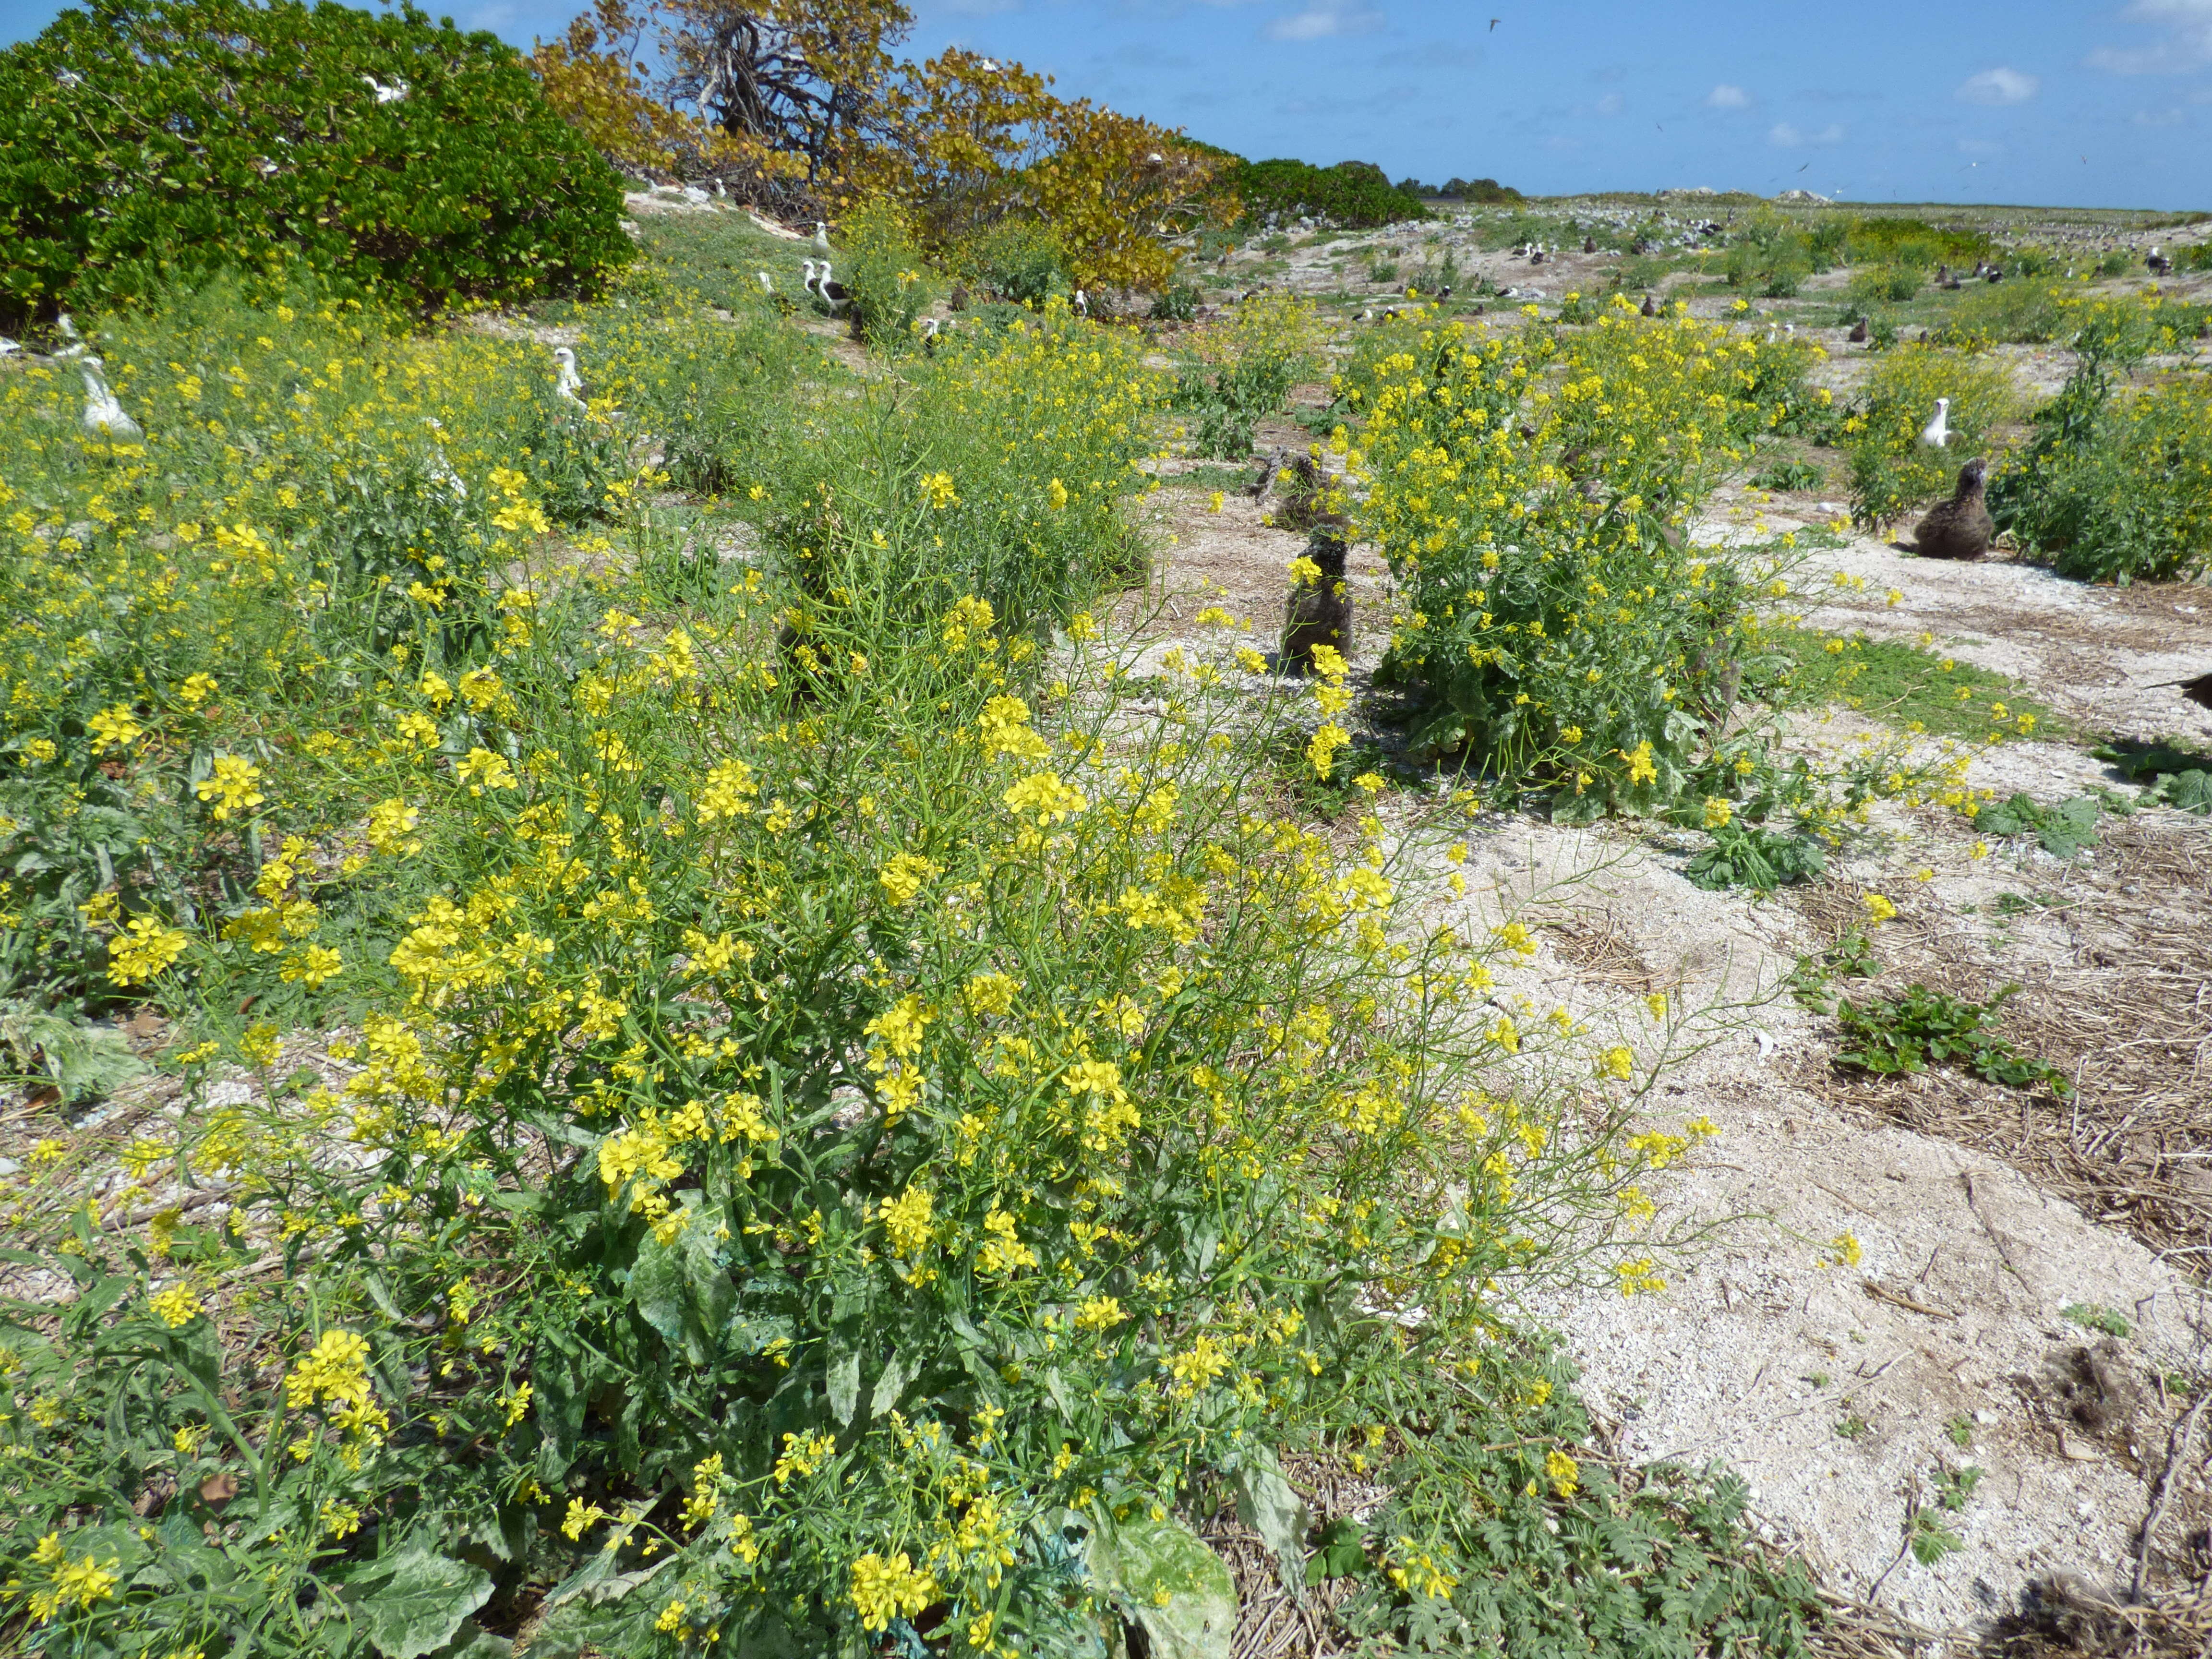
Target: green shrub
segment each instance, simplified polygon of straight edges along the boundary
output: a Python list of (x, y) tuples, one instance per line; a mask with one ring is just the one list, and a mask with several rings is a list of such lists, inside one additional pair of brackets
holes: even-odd
[[(2014, 409), (2016, 394), (2008, 371), (1996, 360), (1911, 343), (1884, 354), (1865, 383), (1859, 401), (1841, 429), (1850, 459), (1854, 521), (1870, 526), (1892, 522), (1931, 499), (1951, 494), (1960, 465), (1974, 455), (1988, 456), (1996, 429)], [(1922, 447), (1917, 436), (1933, 417), (1938, 397), (1949, 398), (1948, 447)]]
[(1918, 293), (1922, 280), (1921, 273), (1908, 265), (1884, 265), (1867, 268), (1853, 273), (1847, 289), (1850, 319), (1867, 313), (1877, 304), (1908, 302)]
[(2008, 984), (1982, 1003), (1969, 1002), (1913, 983), (1900, 998), (1868, 998), (1863, 1003), (1844, 1000), (1835, 1014), (1849, 1047), (1838, 1053), (1837, 1063), (1881, 1075), (1921, 1073), (1930, 1064), (1955, 1063), (1984, 1079), (2021, 1089), (2041, 1085), (2063, 1101), (2072, 1095), (2071, 1085), (2063, 1073), (2049, 1063), (2021, 1054), (1995, 1030), (1997, 1012), (2020, 987)]
[(1502, 185), (1493, 179), (1481, 178), (1469, 181), (1454, 178), (1447, 182), (1441, 193), (1448, 197), (1456, 197), (1472, 204), (1490, 205), (1522, 203), (1526, 198), (1517, 189)]
[(1250, 453), (1256, 422), (1283, 410), (1292, 386), (1314, 368), (1318, 343), (1311, 306), (1290, 295), (1269, 295), (1253, 298), (1237, 307), (1232, 319), (1207, 329), (1196, 342), (1197, 362), (1180, 372), (1175, 404), (1189, 419), (1192, 453), (1206, 459), (1240, 459)]
[[(487, 33), (464, 34), (411, 7), (385, 15), (291, 0), (104, 0), (63, 13), (40, 36), (0, 53), (0, 325), (18, 331), (27, 319), (66, 308), (95, 310), (228, 269), (277, 280), (307, 270), (339, 295), (384, 295), (426, 309), (462, 299), (507, 301), (591, 287), (634, 257), (620, 224), (621, 188), (614, 173), (545, 103), (516, 52)], [(371, 80), (405, 94), (380, 103)]]
[(1176, 283), (1171, 284), (1155, 297), (1152, 310), (1153, 320), (1188, 322), (1195, 317), (1200, 300), (1200, 290), (1189, 283)]
[[(138, 913), (173, 957), (145, 971), (193, 1043), (177, 1060), (192, 1109), (80, 1137), (24, 1174), (10, 1244), (74, 1291), (4, 1304), (6, 1435), (19, 1481), (0, 1520), (8, 1616), (47, 1653), (458, 1654), (534, 1610), (541, 1644), (647, 1656), (702, 1644), (860, 1654), (925, 1627), (962, 1646), (1076, 1651), (1091, 1616), (1067, 1529), (1109, 1534), (1216, 1480), (1279, 1481), (1272, 1449), (1349, 1437), (1385, 1408), (1459, 1435), (1407, 1476), (1380, 1559), (1441, 1564), (1470, 1617), (1505, 1608), (1553, 1633), (1619, 1620), (1695, 1647), (1711, 1630), (1794, 1651), (1804, 1583), (1745, 1558), (1735, 1493), (1673, 1474), (1621, 1482), (1573, 1457), (1587, 1429), (1560, 1365), (1504, 1326), (1509, 1287), (1536, 1273), (1659, 1289), (1634, 1183), (1698, 1137), (1636, 1126), (1632, 1051), (1587, 1052), (1573, 1024), (1487, 1008), (1488, 958), (1519, 936), (1404, 944), (1400, 916), (1450, 891), (1443, 859), (1394, 859), (1376, 820), (1346, 849), (1264, 808), (1268, 746), (1221, 648), (1135, 668), (1098, 651), (1082, 586), (1119, 553), (1115, 514), (1158, 409), (1139, 344), (1073, 325), (1059, 310), (846, 397), (828, 389), (726, 465), (755, 476), (769, 562), (672, 605), (653, 582), (650, 520), (601, 574), (545, 562), (501, 426), (444, 402), (462, 474), (518, 531), (491, 558), (508, 620), (450, 680), (405, 650), (316, 662), (297, 600), (320, 545), (312, 513), (279, 520), (291, 467), (192, 479), (141, 382), (155, 471), (130, 483), (71, 435), (37, 476), (33, 531), (94, 502), (162, 512), (102, 525), (77, 587), (37, 565), (22, 615), (150, 635), (109, 671), (125, 690), (148, 669), (143, 740), (72, 738), (71, 769), (118, 747), (118, 787), (169, 794), (210, 733), (255, 774), (204, 829), (228, 850), (191, 908)], [(535, 392), (543, 353), (497, 340), (344, 337), (364, 425), (417, 441), (408, 397), (456, 398), (501, 368)], [(92, 1221), (79, 1184), (113, 1161), (224, 1187), (228, 1218)], [(284, 430), (289, 361), (331, 380), (336, 316), (291, 319), (249, 370), (234, 437)], [(665, 349), (685, 317), (612, 319), (582, 347), (593, 379), (626, 388), (688, 372)], [(271, 529), (268, 574), (176, 551), (175, 483)], [(343, 1023), (329, 1089), (281, 1064), (277, 1024)], [(1622, 1583), (1589, 1613), (1534, 1604), (1577, 1572)], [(172, 646), (165, 631), (252, 612), (266, 631)], [(77, 664), (27, 660), (14, 688), (73, 696)], [(170, 689), (173, 648), (219, 665), (214, 691)], [(309, 940), (335, 951), (336, 994), (290, 973)], [(1437, 1493), (1474, 1462), (1484, 1513)], [(1552, 1094), (1512, 1067), (1543, 1060), (1577, 1080)], [(314, 696), (332, 723), (307, 732), (280, 718)], [(1331, 683), (1273, 717), (1328, 716)], [(53, 424), (11, 404), (11, 441)]]
[[(1992, 495), (1992, 513), (2020, 538), (2022, 547), (2050, 558), (2060, 574), (2090, 581), (2189, 580), (2212, 566), (2212, 379), (2199, 374), (2177, 376), (2150, 390), (2106, 398), (2081, 419), (2073, 439), (2033, 449), (2026, 465)], [(2056, 432), (2056, 420), (2042, 431)]]
[(2092, 580), (2160, 580), (2191, 576), (2212, 562), (2212, 383), (2201, 374), (2180, 374), (2145, 392), (2116, 396), (2113, 376), (2176, 344), (2173, 312), (2158, 299), (2131, 298), (2065, 304), (2077, 365), (2057, 398), (2033, 415), (2034, 434), (2021, 463), (1998, 479), (1990, 490), (1991, 515), (2028, 549), (2051, 557), (2061, 574)]
[(1945, 343), (1966, 346), (1978, 343), (2041, 343), (2053, 341), (2069, 331), (2071, 315), (2067, 302), (2073, 288), (2061, 280), (2037, 277), (2024, 277), (1995, 285), (1982, 285), (1960, 297), (1948, 314), (1940, 333)]
[[(1698, 712), (1736, 660), (1735, 631), (1749, 597), (1727, 562), (1692, 553), (1676, 528), (1774, 411), (1749, 398), (1765, 346), (1682, 318), (1644, 324), (1620, 298), (1594, 327), (1569, 333), (1537, 323), (1507, 338), (1462, 325), (1413, 321), (1373, 331), (1339, 384), (1367, 420), (1361, 459), (1371, 487), (1361, 527), (1381, 544), (1406, 596), (1383, 675), (1419, 686), (1430, 701), (1413, 735), (1417, 748), (1468, 754), (1506, 778), (1553, 761), (1565, 771), (1570, 802), (1650, 806), (1680, 795), (1705, 722)], [(1670, 442), (1647, 444), (1637, 434), (1664, 431)]]
[(1793, 297), (1814, 267), (1806, 239), (1790, 222), (1774, 214), (1763, 211), (1731, 234), (1725, 266), (1728, 283), (1770, 297)]
[(886, 203), (874, 201), (854, 210), (840, 226), (846, 262), (842, 280), (851, 296), (852, 309), (864, 337), (881, 350), (910, 349), (916, 343), (913, 325), (934, 298), (934, 284), (926, 261), (896, 208)]
[(1073, 291), (1063, 252), (1049, 228), (1034, 221), (1014, 219), (1002, 222), (956, 248), (951, 257), (952, 268), (965, 280), (1017, 304), (1039, 305), (1053, 295), (1066, 295)]
[(1310, 216), (1351, 229), (1430, 218), (1430, 211), (1419, 199), (1393, 189), (1376, 167), (1348, 162), (1324, 168), (1296, 160), (1282, 159), (1239, 164), (1229, 179), (1250, 218)]
[(1941, 261), (1955, 267), (1985, 259), (1996, 250), (1986, 233), (1953, 228), (1938, 228), (1915, 217), (1862, 216), (1851, 221), (1847, 238), (1848, 258), (1855, 264), (1902, 264), (1926, 270)]

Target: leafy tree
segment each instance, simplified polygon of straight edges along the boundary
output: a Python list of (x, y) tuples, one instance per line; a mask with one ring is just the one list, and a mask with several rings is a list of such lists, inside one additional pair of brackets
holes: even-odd
[(679, 106), (688, 103), (726, 133), (757, 141), (776, 153), (804, 158), (805, 183), (818, 187), (836, 173), (849, 150), (879, 136), (887, 116), (886, 94), (897, 66), (891, 52), (912, 29), (913, 14), (898, 0), (666, 0), (665, 46), (674, 67), (663, 92)]
[(598, 0), (592, 11), (574, 19), (561, 40), (538, 43), (531, 59), (549, 103), (598, 150), (617, 166), (635, 173), (720, 177), (735, 186), (740, 199), (767, 199), (776, 184), (804, 173), (801, 157), (776, 151), (756, 134), (732, 132), (655, 97), (642, 54), (651, 19), (633, 10), (627, 0)]
[(1048, 230), (1070, 276), (1079, 283), (1158, 289), (1172, 277), (1176, 257), (1165, 240), (1218, 213), (1214, 186), (1226, 163), (1188, 147), (1176, 131), (1081, 100), (1066, 102), (1050, 94), (1051, 78), (955, 48), (900, 76), (884, 92), (882, 141), (851, 157), (855, 189), (899, 200), (927, 244), (941, 250), (975, 239), (1012, 218), (1035, 219)]
[(1229, 179), (1246, 213), (1255, 218), (1272, 213), (1283, 216), (1310, 216), (1349, 228), (1362, 228), (1430, 216), (1421, 200), (1395, 190), (1372, 163), (1347, 162), (1327, 169), (1288, 158), (1240, 165)]
[(268, 277), (307, 269), (339, 294), (386, 294), (428, 307), (458, 298), (505, 300), (586, 287), (630, 258), (616, 176), (549, 106), (517, 54), (488, 33), (465, 33), (410, 5), (384, 15), (295, 0), (92, 0), (0, 56), (0, 325), (71, 307), (94, 308), (231, 267)]

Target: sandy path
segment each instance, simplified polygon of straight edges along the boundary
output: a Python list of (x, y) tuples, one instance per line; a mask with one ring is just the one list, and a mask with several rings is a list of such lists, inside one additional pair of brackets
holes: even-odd
[[(2027, 842), (1975, 860), (1973, 827), (1950, 815), (1885, 810), (1886, 843), (1839, 861), (1825, 884), (1768, 898), (1698, 890), (1680, 872), (1694, 838), (1505, 818), (1476, 838), (1476, 890), (1450, 920), (1486, 926), (1541, 884), (1583, 872), (1511, 986), (1649, 1050), (1654, 1034), (1643, 995), (1663, 988), (1682, 1006), (1736, 1003), (1717, 1043), (1668, 1073), (1645, 1103), (1662, 1125), (1706, 1114), (1723, 1132), (1686, 1169), (1660, 1178), (1657, 1224), (1713, 1224), (1714, 1239), (1670, 1268), (1664, 1294), (1625, 1299), (1611, 1290), (1533, 1297), (1527, 1311), (1563, 1332), (1584, 1371), (1584, 1395), (1629, 1456), (1726, 1462), (1749, 1481), (1761, 1526), (1805, 1551), (1843, 1591), (1869, 1594), (1926, 1628), (1964, 1638), (2055, 1571), (2124, 1584), (2179, 1400), (2161, 1379), (2208, 1370), (2198, 1272), (2212, 1255), (2212, 823), (2160, 808), (2105, 829), (2103, 845), (2064, 865)], [(2083, 731), (2202, 741), (2212, 718), (2154, 682), (2212, 667), (2212, 590), (2173, 586), (2094, 590), (2017, 562), (1938, 565), (1863, 537), (1810, 559), (1800, 575), (1811, 625), (1918, 641), (2020, 679)], [(1974, 999), (2021, 981), (2006, 1030), (2081, 1079), (2074, 1109), (1948, 1072), (1877, 1086), (1834, 1069), (1835, 1025), (1782, 992), (1799, 953), (1820, 950), (1854, 920), (1863, 890), (1891, 896), (1901, 915), (1874, 936), (1888, 975), (1843, 990), (1896, 992), (1908, 976)], [(1266, 526), (1259, 503), (1168, 489), (1155, 501), (1170, 544), (1157, 587), (1170, 630), (1208, 602), (1225, 604), (1270, 642), (1300, 536)], [(1975, 762), (1975, 785), (2055, 799), (2117, 780), (2077, 747), (2018, 742)], [(1944, 1471), (1984, 1472), (1964, 1510), (1942, 1515), (1964, 1546), (1929, 1567), (1901, 1554), (1915, 1504), (1934, 1504)], [(1371, 669), (1388, 634), (1388, 574), (1362, 549), (1352, 557), (1358, 668)], [(2209, 1504), (2194, 1473), (2154, 1555), (2172, 1565)], [(1867, 726), (1844, 714), (1798, 722), (1793, 743), (1841, 749)], [(1834, 516), (1810, 495), (1758, 502), (1771, 532)], [(2119, 1340), (2080, 1322), (2093, 1308), (2120, 1314), (2131, 1334)], [(1840, 1265), (1834, 1240), (1851, 1233), (1863, 1255)]]

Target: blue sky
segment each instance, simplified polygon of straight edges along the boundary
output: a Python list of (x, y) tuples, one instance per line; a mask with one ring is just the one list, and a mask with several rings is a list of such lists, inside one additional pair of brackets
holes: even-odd
[[(1376, 161), (1395, 177), (1492, 176), (1534, 193), (1707, 185), (1770, 193), (1795, 185), (1858, 200), (1921, 200), (2212, 209), (2212, 0), (2014, 0), (2016, 3), (1711, 0), (1673, 7), (1601, 0), (1534, 5), (1515, 0), (913, 0), (919, 19), (908, 51), (922, 56), (956, 43), (1054, 74), (1059, 90), (1152, 118), (1250, 155)], [(569, 0), (458, 0), (453, 15), (523, 45), (563, 27)], [(55, 0), (0, 0), (0, 41), (33, 33), (58, 9)]]

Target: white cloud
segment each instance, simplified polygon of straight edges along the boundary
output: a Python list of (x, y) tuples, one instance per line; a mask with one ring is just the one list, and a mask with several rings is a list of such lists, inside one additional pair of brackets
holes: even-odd
[(1597, 113), (1607, 116), (1620, 114), (1625, 106), (1625, 99), (1619, 93), (1609, 93), (1601, 97), (1595, 106)]
[(2039, 77), (2006, 67), (1997, 67), (1972, 76), (1958, 88), (1955, 95), (1960, 100), (1984, 106), (2001, 106), (2021, 104), (2033, 97), (2040, 86)]
[(1956, 142), (1960, 153), (1979, 157), (1994, 156), (2003, 153), (2003, 146), (1995, 142), (1977, 138), (1961, 138)]
[(2133, 124), (2144, 128), (2164, 128), (2179, 126), (2187, 119), (2185, 112), (2178, 106), (2159, 112), (2138, 111), (2132, 116)]
[(1383, 19), (1378, 11), (1352, 9), (1345, 0), (1310, 0), (1305, 11), (1269, 21), (1264, 32), (1270, 40), (1286, 41), (1307, 41), (1370, 32), (1380, 26)]
[(2124, 20), (2159, 27), (2169, 31), (2166, 39), (2148, 48), (2098, 47), (2087, 60), (2092, 67), (2118, 74), (2177, 73), (2212, 64), (2212, 0), (2133, 0), (2120, 14)]
[(1711, 107), (1723, 109), (1739, 109), (1747, 107), (1752, 100), (1747, 91), (1741, 87), (1726, 83), (1715, 85), (1705, 101)]
[(1790, 122), (1783, 122), (1772, 126), (1768, 136), (1771, 143), (1779, 147), (1790, 148), (1832, 145), (1841, 143), (1844, 137), (1844, 128), (1839, 124), (1831, 124), (1816, 132), (1808, 134)]

